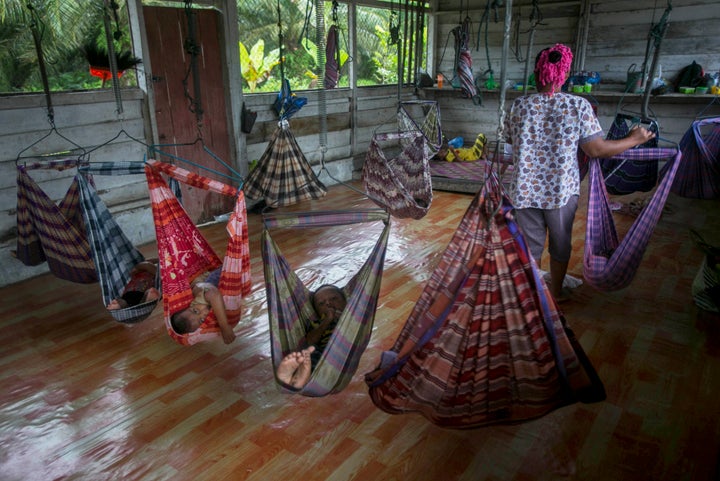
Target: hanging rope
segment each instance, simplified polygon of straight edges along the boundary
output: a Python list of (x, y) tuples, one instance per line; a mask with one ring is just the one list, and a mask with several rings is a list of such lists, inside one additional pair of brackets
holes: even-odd
[(107, 47), (108, 57), (111, 74), (112, 84), (116, 103), (117, 113), (122, 115), (123, 109), (119, 82), (118, 71), (117, 58), (114, 46), (114, 41), (121, 33), (118, 26), (114, 36), (111, 30), (111, 21), (108, 8), (112, 8), (115, 13), (117, 23), (117, 3), (111, 0), (105, 0), (103, 16)]
[(44, 32), (44, 26), (33, 6), (28, 3), (27, 7), (31, 13), (31, 19), (30, 27), (33, 37), (37, 54), (40, 73), (46, 100), (47, 112), (48, 119), (53, 129), (55, 128), (54, 117), (54, 109), (52, 104), (48, 77), (44, 60), (44, 56), (42, 46), (42, 39)]
[[(184, 47), (186, 53), (190, 54), (190, 61), (188, 69), (182, 83), (183, 83), (185, 96), (189, 101), (189, 108), (191, 112), (195, 114), (198, 139), (202, 139), (202, 132), (203, 114), (201, 96), (200, 80), (197, 61), (197, 58), (200, 52), (200, 47), (197, 43), (197, 38), (196, 15), (192, 7), (192, 1), (185, 0), (185, 12), (187, 19), (188, 35), (186, 39)], [(193, 84), (193, 95), (191, 96), (188, 89), (188, 79), (192, 76)]]

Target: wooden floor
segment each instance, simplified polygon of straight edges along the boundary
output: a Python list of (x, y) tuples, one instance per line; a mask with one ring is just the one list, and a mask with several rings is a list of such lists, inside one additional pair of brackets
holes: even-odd
[[(390, 347), (470, 201), (471, 195), (437, 191), (430, 212), (422, 221), (394, 219), (373, 336), (352, 384), (342, 393), (322, 398), (308, 398), (280, 393), (273, 381), (260, 249), (260, 215), (250, 214), (253, 286), (235, 343), (227, 347), (221, 341), (188, 347), (179, 346), (166, 334), (160, 307), (141, 325), (119, 325), (104, 311), (98, 285), (75, 285), (47, 275), (0, 289), (0, 366), (0, 481), (95, 480), (454, 480), (613, 480), (717, 480), (720, 445), (720, 319), (700, 315), (690, 296), (690, 286), (703, 256), (688, 237), (688, 227), (696, 228), (706, 239), (720, 245), (720, 201), (693, 201), (671, 196), (634, 283), (623, 291), (605, 293), (581, 285), (571, 302), (562, 305), (566, 317), (606, 385), (608, 400), (599, 404), (569, 406), (529, 423), (461, 431), (440, 429), (417, 415), (388, 415), (373, 407), (362, 376), (376, 366), (382, 350)], [(302, 238), (277, 237), (294, 267), (307, 282), (338, 281), (363, 259), (376, 234), (349, 227), (307, 232)], [(296, 206), (299, 210), (347, 208), (370, 205), (350, 188), (334, 185), (326, 198)], [(571, 273), (581, 276), (585, 195), (578, 217)], [(221, 255), (224, 247), (224, 225), (202, 228)], [(616, 213), (616, 221), (626, 227), (633, 217)], [(151, 244), (143, 252), (154, 254)]]

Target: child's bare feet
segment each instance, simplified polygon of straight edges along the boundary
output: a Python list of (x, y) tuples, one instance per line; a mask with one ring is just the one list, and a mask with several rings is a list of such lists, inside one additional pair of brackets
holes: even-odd
[(314, 346), (312, 346), (302, 351), (301, 350), (302, 361), (295, 372), (292, 378), (291, 383), (292, 386), (299, 389), (305, 386), (309, 380), (312, 372), (311, 357), (311, 353), (315, 350)]
[(145, 298), (146, 302), (158, 299), (160, 297), (160, 293), (159, 292), (156, 288), (152, 287), (146, 291)]
[(281, 361), (276, 371), (276, 375), (279, 380), (284, 383), (292, 386), (293, 378), (298, 368), (304, 360), (303, 354), (300, 352), (292, 352), (284, 357)]
[(108, 303), (107, 308), (109, 310), (116, 310), (123, 309), (125, 306), (126, 308), (124, 301), (122, 303), (121, 300), (115, 299), (114, 299)]

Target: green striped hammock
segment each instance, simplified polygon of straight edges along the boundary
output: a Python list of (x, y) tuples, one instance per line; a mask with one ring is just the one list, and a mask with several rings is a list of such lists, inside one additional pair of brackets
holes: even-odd
[(347, 305), (307, 385), (298, 391), (277, 380), (279, 386), (284, 390), (312, 397), (318, 397), (339, 392), (347, 386), (357, 369), (359, 361), (370, 339), (379, 295), (382, 274), (390, 229), (389, 215), (381, 209), (362, 211), (328, 211), (279, 214), (265, 214), (262, 238), (262, 250), (269, 316), (272, 358), (275, 373), (283, 358), (291, 352), (296, 351), (310, 324), (317, 319), (311, 300), (311, 292), (292, 269), (270, 234), (272, 228), (292, 228), (325, 227), (382, 221), (385, 225), (368, 258), (342, 289), (347, 299)]

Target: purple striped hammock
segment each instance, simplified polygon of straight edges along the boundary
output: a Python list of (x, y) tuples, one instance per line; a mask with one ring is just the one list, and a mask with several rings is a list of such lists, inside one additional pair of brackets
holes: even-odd
[(285, 391), (312, 397), (318, 397), (339, 392), (345, 388), (356, 371), (361, 357), (371, 337), (390, 229), (389, 215), (380, 209), (363, 211), (328, 211), (279, 214), (265, 214), (262, 238), (262, 250), (269, 316), (272, 358), (275, 373), (284, 356), (298, 349), (311, 323), (318, 319), (311, 301), (311, 293), (291, 267), (270, 234), (271, 229), (287, 228), (298, 229), (314, 227), (327, 227), (383, 221), (385, 225), (370, 254), (362, 266), (342, 288), (347, 304), (319, 361), (312, 373), (309, 383), (298, 391), (277, 380), (278, 385)]
[(427, 214), (433, 198), (432, 185), (429, 161), (425, 138), (421, 132), (417, 130), (373, 134), (363, 166), (362, 177), (366, 193), (376, 204), (386, 209), (395, 217), (419, 219)]
[(493, 171), (473, 200), (391, 350), (384, 352), (379, 367), (365, 376), (371, 398), (377, 407), (390, 414), (419, 413), (438, 426), (449, 428), (473, 428), (494, 424), (522, 422), (542, 416), (560, 407), (577, 402), (596, 402), (606, 398), (603, 385), (558, 308), (528, 250), (511, 212), (512, 206)]
[(645, 160), (656, 163), (658, 159), (669, 158), (668, 170), (653, 194), (649, 203), (642, 211), (630, 228), (624, 238), (620, 242), (614, 223), (607, 191), (598, 159), (590, 159), (589, 178), (589, 193), (585, 243), (583, 276), (586, 282), (597, 289), (607, 291), (618, 290), (628, 286), (636, 273), (654, 229), (658, 222), (680, 164), (682, 154), (679, 149), (667, 148), (635, 148), (619, 154), (617, 158), (628, 159), (638, 162)]
[[(720, 197), (720, 117), (704, 119), (695, 120), (680, 141), (680, 149), (683, 155), (683, 167), (677, 174), (670, 191), (684, 198), (709, 199)], [(660, 171), (660, 177), (664, 177), (672, 166), (670, 163), (666, 163)]]

